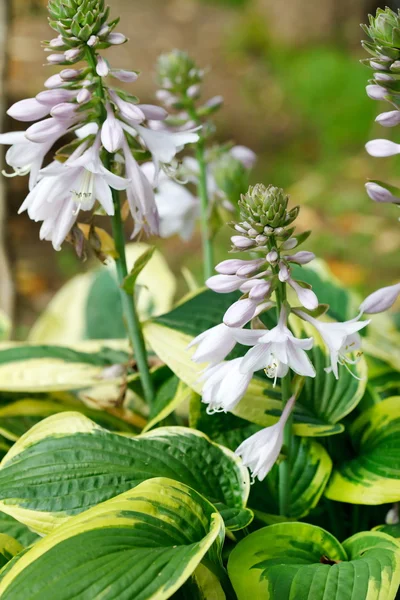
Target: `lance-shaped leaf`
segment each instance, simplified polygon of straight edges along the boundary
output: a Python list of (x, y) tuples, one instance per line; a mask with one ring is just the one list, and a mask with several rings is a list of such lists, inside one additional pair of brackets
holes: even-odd
[(3, 600), (26, 600), (28, 589), (30, 597), (37, 597), (43, 600), (68, 600), (72, 598), (101, 598), (105, 600), (154, 599), (163, 600), (172, 596), (192, 574), (204, 556), (219, 565), (224, 531), (223, 520), (212, 505), (193, 489), (167, 478), (156, 478), (103, 503), (73, 518), (37, 543), (16, 561), (4, 576), (0, 584), (0, 594)]
[(325, 494), (329, 499), (349, 503), (374, 505), (400, 501), (400, 396), (387, 399), (363, 412), (350, 428), (351, 437), (356, 449), (356, 458), (347, 461), (334, 470), (330, 481), (326, 489)]
[(272, 525), (252, 533), (238, 544), (231, 553), (228, 565), (228, 572), (239, 600), (254, 598), (266, 600), (354, 600), (394, 600), (400, 581), (400, 543), (386, 534), (375, 532), (359, 533), (345, 541), (342, 546), (329, 532), (309, 524), (296, 522)]
[(252, 512), (245, 508), (249, 490), (249, 477), (239, 458), (226, 448), (213, 443), (202, 433), (183, 427), (172, 427), (160, 428), (134, 438), (109, 432), (79, 413), (62, 413), (47, 418), (36, 425), (20, 438), (4, 458), (0, 467), (0, 509), (16, 518), (38, 533), (47, 533), (62, 522), (92, 506), (134, 487), (146, 479), (161, 476), (166, 476), (191, 486), (217, 506), (223, 516), (228, 527), (233, 530), (246, 526), (252, 520)]
[(132, 269), (129, 274), (125, 278), (122, 287), (129, 294), (133, 294), (135, 289), (136, 282), (139, 276), (142, 271), (146, 266), (152, 257), (155, 251), (155, 247), (150, 247), (142, 253), (135, 261)]

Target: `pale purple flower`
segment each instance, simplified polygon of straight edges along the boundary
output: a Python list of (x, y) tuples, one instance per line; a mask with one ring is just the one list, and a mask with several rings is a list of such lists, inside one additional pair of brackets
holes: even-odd
[(204, 382), (202, 390), (202, 401), (208, 405), (207, 410), (208, 414), (219, 412), (227, 412), (233, 410), (245, 393), (253, 376), (251, 372), (242, 373), (241, 368), (242, 358), (237, 358), (231, 361), (223, 362), (217, 365), (210, 367), (204, 372), (203, 377)]
[(77, 90), (73, 90), (61, 88), (56, 88), (43, 91), (37, 94), (36, 99), (39, 103), (52, 108), (58, 104), (61, 103), (72, 101), (77, 97)]
[(137, 72), (120, 69), (111, 69), (109, 74), (114, 77), (120, 81), (128, 83), (131, 83), (136, 81), (139, 76)]
[(73, 117), (62, 119), (51, 117), (33, 124), (25, 131), (26, 138), (33, 142), (40, 143), (44, 143), (53, 137), (59, 138), (66, 133), (70, 126), (78, 122), (83, 117), (75, 113)]
[(205, 331), (193, 339), (187, 348), (198, 346), (195, 352), (190, 359), (197, 363), (202, 363), (209, 362), (212, 366), (224, 360), (237, 344), (234, 335), (234, 329), (226, 326), (222, 323)]
[[(163, 238), (167, 238), (176, 234), (180, 236), (182, 240), (187, 241), (192, 237), (194, 231), (196, 220), (198, 219), (200, 211), (198, 199), (188, 190), (182, 185), (172, 180), (163, 173), (161, 173), (158, 182), (158, 186), (154, 196), (159, 218), (159, 235)], [(149, 180), (150, 184), (154, 184), (155, 169), (153, 163), (146, 163), (140, 167)]]
[(64, 82), (69, 82), (79, 78), (82, 74), (82, 70), (73, 69), (67, 68), (68, 69), (63, 69), (59, 74), (61, 78)]
[(241, 249), (245, 249), (253, 247), (255, 245), (255, 241), (246, 237), (242, 236), (232, 236), (231, 239), (232, 243), (236, 248)]
[(65, 84), (65, 82), (61, 77), (59, 74), (55, 74), (51, 76), (43, 83), (46, 88), (53, 89), (57, 88)]
[(237, 449), (235, 453), (242, 458), (243, 464), (250, 469), (253, 479), (258, 478), (261, 482), (266, 477), (274, 465), (278, 458), (282, 448), (284, 437), (284, 429), (287, 421), (293, 409), (295, 403), (296, 397), (292, 396), (287, 402), (277, 423), (254, 434), (243, 442)]
[(158, 234), (159, 228), (159, 220), (157, 208), (152, 187), (148, 179), (132, 155), (130, 148), (124, 137), (122, 146), (125, 160), (125, 169), (126, 175), (129, 180), (129, 185), (127, 188), (127, 196), (130, 209), (134, 222), (134, 228), (131, 236), (134, 237), (143, 229), (148, 234)]
[(65, 51), (64, 55), (67, 61), (71, 62), (77, 60), (75, 59), (79, 58), (82, 53), (82, 50), (79, 48), (73, 48), (66, 51)]
[[(131, 102), (126, 101), (120, 98), (117, 93), (110, 89), (109, 93), (110, 97), (119, 110), (122, 118), (129, 122), (140, 122), (144, 120), (145, 116), (142, 110), (136, 105)], [(133, 135), (136, 135), (135, 131)]]
[(393, 111), (385, 112), (378, 115), (375, 120), (377, 122), (381, 125), (385, 127), (392, 127), (397, 125), (400, 124), (400, 112), (399, 110), (395, 110)]
[(51, 117), (53, 117), (59, 120), (65, 120), (74, 119), (76, 111), (78, 107), (77, 103), (62, 102), (62, 103), (55, 105), (52, 109), (50, 113)]
[(374, 182), (367, 182), (365, 185), (366, 191), (370, 198), (376, 202), (384, 202), (396, 204), (400, 204), (400, 197), (394, 195), (386, 188)]
[(249, 341), (248, 331), (242, 336), (242, 332), (236, 332), (236, 339), (241, 343), (254, 346), (246, 354), (241, 365), (241, 371), (244, 373), (248, 371), (254, 372), (259, 370), (264, 369), (268, 377), (272, 378), (276, 381), (277, 377), (284, 377), (290, 369), (301, 376), (315, 377), (315, 370), (305, 351), (312, 348), (314, 340), (310, 338), (301, 339), (295, 338), (286, 325), (286, 311), (282, 309), (279, 321), (276, 327), (269, 331), (261, 330), (253, 332)]
[(291, 262), (302, 265), (310, 263), (311, 261), (315, 259), (315, 254), (311, 252), (307, 251), (300, 251), (292, 255), (287, 255), (286, 254), (285, 259), (287, 262)]
[(3, 174), (7, 176), (14, 176), (30, 174), (29, 183), (29, 188), (31, 191), (36, 184), (41, 167), (45, 156), (52, 146), (58, 137), (58, 135), (48, 137), (46, 141), (42, 143), (35, 143), (27, 139), (24, 131), (15, 132), (0, 134), (0, 144), (11, 145), (6, 154), (5, 159), (7, 164), (13, 168), (14, 172), (11, 174), (6, 174), (3, 170)]
[(232, 275), (218, 274), (211, 277), (207, 279), (205, 283), (208, 288), (218, 293), (229, 293), (239, 289), (246, 279), (242, 277), (238, 277), (237, 275)]
[(244, 268), (249, 268), (255, 271), (266, 262), (265, 259), (252, 259), (248, 260), (238, 259), (229, 259), (223, 261), (216, 266), (215, 269), (218, 273), (228, 275), (232, 275), (237, 274), (238, 270)]
[(99, 40), (98, 36), (94, 35), (91, 35), (87, 42), (87, 45), (90, 47), (95, 47)]
[(395, 155), (400, 153), (400, 145), (388, 140), (384, 139), (377, 139), (367, 142), (366, 147), (367, 152), (374, 157), (386, 157)]
[(101, 140), (104, 147), (109, 153), (114, 153), (121, 148), (123, 143), (124, 137), (124, 132), (121, 125), (120, 121), (117, 120), (113, 111), (109, 103), (106, 104), (107, 117), (102, 126), (101, 131)]
[(384, 312), (393, 306), (400, 294), (400, 282), (391, 286), (388, 286), (377, 290), (368, 296), (361, 304), (359, 308), (361, 313), (374, 314)]
[(155, 105), (147, 104), (138, 104), (137, 107), (144, 115), (147, 120), (158, 121), (165, 120), (168, 116), (168, 112), (163, 108)]
[(281, 249), (284, 250), (291, 250), (295, 248), (298, 244), (298, 240), (294, 237), (287, 239), (281, 246)]
[(35, 121), (44, 117), (48, 115), (51, 109), (48, 105), (44, 105), (35, 98), (28, 98), (15, 103), (7, 110), (7, 114), (16, 120), (26, 122), (31, 121)]
[(246, 299), (241, 299), (232, 304), (225, 313), (223, 319), (224, 324), (229, 327), (238, 328), (242, 327), (248, 322), (256, 315), (258, 306), (258, 302), (249, 298), (244, 298)]
[(332, 371), (337, 380), (339, 378), (338, 369), (338, 363), (347, 367), (347, 363), (353, 364), (357, 361), (350, 360), (346, 355), (359, 349), (361, 345), (361, 339), (358, 331), (367, 326), (370, 322), (369, 320), (360, 322), (359, 317), (345, 322), (328, 322), (320, 321), (301, 311), (296, 311), (296, 314), (306, 321), (312, 324), (321, 336), (330, 354), (331, 367), (324, 369), (328, 372)]
[(91, 99), (92, 95), (90, 91), (88, 89), (84, 88), (82, 88), (78, 93), (76, 99), (79, 104), (83, 104), (87, 102)]

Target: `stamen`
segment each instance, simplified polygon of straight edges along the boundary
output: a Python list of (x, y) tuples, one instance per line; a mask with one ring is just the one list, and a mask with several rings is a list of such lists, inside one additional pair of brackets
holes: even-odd
[(1, 171), (2, 175), (8, 178), (13, 178), (19, 176), (24, 176), (30, 173), (30, 165), (26, 166), (21, 168), (17, 167), (14, 167), (14, 172), (10, 173), (9, 173), (4, 170)]

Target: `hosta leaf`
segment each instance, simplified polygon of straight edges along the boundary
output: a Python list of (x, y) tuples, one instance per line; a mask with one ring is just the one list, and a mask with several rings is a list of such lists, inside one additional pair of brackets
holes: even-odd
[[(53, 298), (30, 332), (29, 341), (50, 344), (72, 344), (84, 339), (113, 339), (126, 337), (126, 331), (123, 321), (119, 287), (113, 272), (114, 266), (96, 268), (83, 275), (78, 275), (68, 282)], [(142, 319), (170, 310), (177, 285), (174, 277), (161, 253), (157, 249), (151, 259), (138, 277), (138, 284), (141, 288), (138, 300), (139, 315)], [(150, 247), (146, 244), (136, 243), (127, 245), (127, 256), (128, 266), (132, 267), (137, 258)]]
[(106, 600), (135, 600), (167, 599), (188, 579), (205, 555), (218, 564), (224, 529), (222, 519), (213, 506), (194, 490), (175, 481), (164, 478), (157, 478), (146, 482), (73, 518), (37, 543), (22, 556), (5, 575), (0, 584), (0, 594), (3, 600), (26, 600), (28, 589), (30, 598), (36, 597), (42, 600), (69, 600), (73, 598), (88, 600), (99, 598)]
[[(327, 484), (332, 468), (332, 462), (328, 454), (321, 444), (309, 438), (294, 437), (290, 460), (291, 466), (290, 476), (291, 480), (290, 488), (291, 492), (290, 501), (290, 511), (288, 517), (298, 519), (308, 514), (317, 504)], [(249, 507), (271, 514), (279, 514), (279, 500), (278, 496), (279, 482), (279, 465), (275, 465), (264, 481), (260, 482), (256, 481), (252, 487), (249, 502)]]
[(159, 476), (167, 476), (189, 485), (218, 505), (230, 529), (235, 530), (251, 520), (252, 514), (245, 507), (249, 491), (249, 478), (247, 470), (241, 464), (240, 459), (227, 449), (211, 442), (204, 434), (184, 427), (159, 428), (145, 434), (133, 438), (109, 432), (79, 413), (61, 413), (47, 418), (36, 425), (17, 441), (2, 461), (0, 468), (0, 509), (13, 516), (39, 533), (46, 533), (70, 517), (133, 487), (147, 479)]
[(15, 539), (9, 535), (0, 532), (0, 569), (16, 555), (23, 550), (23, 545)]
[(173, 600), (226, 600), (226, 596), (217, 575), (201, 563), (196, 569), (190, 578), (173, 596)]
[(199, 397), (191, 388), (181, 381), (175, 376), (174, 376), (165, 381), (164, 383), (157, 392), (154, 403), (151, 408), (149, 419), (149, 421), (143, 431), (144, 432), (148, 431), (161, 421), (167, 417), (183, 403), (189, 404), (193, 399)]
[(378, 526), (373, 529), (387, 534), (400, 540), (400, 523), (395, 523), (397, 524), (387, 524)]
[(0, 534), (6, 534), (17, 540), (21, 545), (25, 547), (30, 545), (38, 538), (37, 534), (33, 533), (27, 526), (13, 518), (13, 517), (5, 513), (0, 511)]
[[(195, 335), (221, 322), (225, 310), (238, 295), (232, 294), (219, 294), (209, 291), (202, 291), (190, 297), (169, 313), (147, 323), (144, 329), (145, 336), (155, 352), (170, 368), (178, 377), (197, 392), (201, 392), (201, 374), (205, 365), (195, 364), (190, 358), (193, 351), (188, 351), (187, 347)], [(341, 433), (344, 427), (338, 422), (356, 406), (364, 394), (366, 383), (366, 364), (363, 358), (353, 367), (355, 374), (360, 380), (355, 379), (344, 367), (340, 367), (340, 377), (337, 382), (333, 374), (324, 372), (329, 363), (326, 352), (318, 344), (309, 355), (316, 365), (317, 378), (307, 380), (307, 388), (296, 403), (294, 414), (294, 433), (303, 436), (325, 436)], [(233, 411), (235, 415), (261, 426), (268, 426), (274, 424), (281, 413), (282, 407), (279, 388), (274, 388), (271, 381), (264, 377), (254, 377), (245, 396)], [(239, 345), (234, 350), (232, 356), (241, 356), (247, 349)]]
[(9, 339), (11, 333), (12, 325), (11, 321), (7, 315), (2, 311), (0, 311), (0, 341), (4, 341)]
[(125, 364), (129, 358), (127, 344), (123, 341), (114, 341), (108, 342), (84, 342), (72, 348), (61, 346), (15, 344), (6, 344), (0, 345), (0, 390), (14, 392), (33, 392), (56, 391), (89, 387), (113, 383), (122, 383), (122, 377), (109, 378), (104, 376), (104, 369), (114, 364)]
[(235, 547), (229, 558), (228, 571), (239, 600), (254, 598), (266, 600), (354, 600), (394, 600), (400, 581), (400, 543), (385, 534), (373, 532), (360, 533), (349, 539), (342, 545), (328, 532), (320, 528), (309, 524), (296, 522), (272, 525), (259, 530), (249, 535)]
[(356, 447), (357, 457), (346, 461), (334, 471), (325, 493), (328, 499), (358, 504), (369, 504), (373, 505), (399, 501), (400, 497), (400, 397), (392, 397), (377, 404), (362, 413), (350, 428), (351, 437)]
[(64, 400), (54, 398), (44, 399), (27, 398), (16, 401), (0, 407), (0, 434), (10, 441), (15, 441), (30, 429), (34, 425), (43, 419), (54, 414), (74, 410), (78, 410), (98, 423), (108, 429), (130, 433), (134, 432), (138, 433), (138, 430), (123, 420), (112, 415), (103, 410), (91, 409), (84, 405), (78, 400), (72, 397)]

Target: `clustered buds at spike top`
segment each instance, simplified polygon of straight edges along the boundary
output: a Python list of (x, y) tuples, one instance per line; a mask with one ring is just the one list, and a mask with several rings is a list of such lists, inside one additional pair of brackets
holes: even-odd
[(61, 35), (61, 40), (67, 48), (76, 47), (88, 42), (94, 35), (98, 38), (103, 48), (112, 44), (107, 41), (108, 37), (117, 24), (119, 19), (107, 23), (109, 16), (109, 7), (105, 6), (104, 0), (49, 0), (48, 6), (50, 26)]
[(261, 233), (265, 227), (269, 227), (273, 228), (284, 227), (292, 223), (298, 217), (299, 208), (296, 207), (289, 211), (287, 209), (289, 197), (282, 189), (269, 185), (268, 187), (258, 183), (255, 187), (250, 187), (247, 193), (240, 198), (239, 203), (240, 215), (243, 220), (250, 224), (252, 228)]
[(163, 54), (158, 58), (157, 67), (157, 80), (160, 86), (174, 94), (186, 92), (199, 84), (203, 78), (204, 72), (196, 66), (195, 62), (186, 52), (176, 49), (168, 53)]
[(245, 165), (230, 152), (226, 152), (219, 156), (211, 165), (211, 170), (218, 188), (223, 191), (226, 196), (232, 203), (236, 203), (238, 197), (245, 193), (248, 186), (248, 169), (246, 169)]
[[(370, 80), (366, 88), (367, 94), (372, 100), (385, 100), (390, 103), (393, 110), (379, 114), (375, 121), (384, 127), (393, 127), (400, 124), (400, 81), (397, 74), (400, 73), (400, 9), (397, 13), (389, 8), (377, 10), (376, 16), (369, 15), (369, 25), (361, 26), (372, 41), (363, 41), (362, 45), (374, 58), (361, 61), (368, 64), (374, 71), (374, 79)], [(383, 139), (370, 140), (366, 145), (366, 150), (372, 157), (385, 157), (400, 153), (400, 144)], [(367, 193), (374, 201), (398, 203), (398, 197), (389, 191), (391, 186), (381, 182), (377, 183), (373, 182), (366, 184)]]

